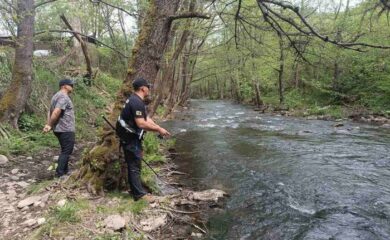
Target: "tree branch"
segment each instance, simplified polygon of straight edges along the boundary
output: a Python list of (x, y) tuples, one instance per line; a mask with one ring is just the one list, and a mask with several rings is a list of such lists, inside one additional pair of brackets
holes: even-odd
[[(87, 44), (84, 41), (79, 34), (75, 33), (73, 33), (74, 37), (77, 39), (81, 46), (82, 52), (83, 52), (86, 64), (87, 71), (88, 73), (89, 79), (92, 79), (93, 75), (92, 67), (91, 62), (90, 56), (89, 56)], [(73, 32), (74, 32), (73, 28), (66, 18), (65, 15), (61, 14), (60, 17), (61, 19), (69, 29), (70, 30)]]
[[(275, 0), (257, 0), (257, 2), (264, 15), (273, 15), (277, 18), (289, 24), (299, 31), (309, 36), (314, 36), (323, 41), (328, 42), (334, 45), (353, 50), (361, 52), (364, 51), (358, 47), (366, 47), (382, 49), (390, 49), (390, 46), (375, 45), (366, 43), (356, 43), (340, 42), (323, 35), (316, 31), (312, 25), (308, 22), (304, 16), (300, 13), (299, 8), (292, 5), (288, 3)], [(294, 13), (298, 18), (303, 25), (304, 26), (299, 26), (299, 24), (295, 22), (292, 18), (285, 17), (280, 14), (275, 12), (271, 7), (267, 5), (267, 3), (273, 5), (286, 9)]]
[(90, 0), (91, 3), (101, 3), (124, 12), (130, 16), (136, 18), (138, 18), (138, 15), (130, 12), (121, 7), (111, 4), (101, 0)]
[(202, 13), (194, 12), (181, 12), (183, 13), (178, 13), (174, 15), (170, 16), (169, 17), (169, 18), (171, 21), (179, 19), (192, 18), (210, 19), (210, 16), (207, 15)]
[(12, 47), (14, 48), (16, 44), (15, 45), (15, 41), (8, 39), (0, 37), (0, 46), (7, 46)]
[(122, 52), (100, 41), (95, 38), (86, 35), (79, 32), (67, 30), (46, 30), (44, 31), (38, 31), (34, 34), (36, 35), (43, 34), (49, 32), (62, 33), (66, 33), (77, 34), (82, 36), (93, 40), (97, 43), (110, 49), (114, 51), (120, 55), (125, 58), (129, 58), (129, 56), (124, 55)]
[(44, 1), (35, 5), (34, 8), (37, 8), (49, 3), (57, 1), (58, 0), (46, 0), (48, 1)]
[(234, 36), (235, 40), (236, 48), (238, 48), (238, 41), (237, 37), (238, 38), (237, 34), (238, 28), (238, 21), (240, 17), (240, 13), (242, 0), (239, 0), (237, 10), (235, 16), (235, 21)]
[[(3, 0), (4, 3), (12, 9), (16, 11), (18, 9), (13, 5), (11, 5), (13, 4), (7, 1), (9, 0)], [(5, 8), (2, 9), (7, 10)]]

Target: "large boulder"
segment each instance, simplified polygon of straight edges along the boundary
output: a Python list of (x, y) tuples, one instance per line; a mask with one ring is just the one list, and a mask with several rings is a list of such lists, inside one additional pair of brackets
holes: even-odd
[(150, 232), (155, 230), (163, 226), (167, 223), (167, 214), (163, 214), (155, 216), (152, 216), (147, 219), (145, 219), (141, 221), (140, 222), (142, 230), (146, 232)]
[(207, 190), (199, 192), (192, 192), (192, 194), (190, 194), (190, 199), (191, 199), (199, 201), (212, 201), (216, 202), (220, 199), (218, 198), (222, 198), (227, 195), (227, 193), (221, 190), (215, 189), (211, 189)]
[(25, 207), (29, 206), (35, 203), (36, 202), (40, 201), (41, 197), (39, 196), (32, 196), (30, 197), (29, 197), (23, 200), (18, 203), (17, 207), (21, 209)]

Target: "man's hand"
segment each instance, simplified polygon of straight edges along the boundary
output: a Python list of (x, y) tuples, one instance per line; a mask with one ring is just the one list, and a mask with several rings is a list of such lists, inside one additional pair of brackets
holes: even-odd
[(45, 133), (49, 132), (52, 128), (50, 125), (46, 124), (43, 129), (44, 134)]
[(159, 131), (158, 129), (159, 135), (160, 135), (164, 137), (168, 136), (172, 136), (171, 135), (166, 129), (160, 127)]

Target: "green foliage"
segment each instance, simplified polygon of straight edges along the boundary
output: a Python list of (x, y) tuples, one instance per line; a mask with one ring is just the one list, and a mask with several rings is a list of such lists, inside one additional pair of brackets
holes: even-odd
[(44, 134), (40, 131), (35, 130), (31, 132), (27, 133), (19, 132), (14, 130), (10, 130), (11, 135), (9, 139), (5, 139), (0, 142), (0, 154), (7, 154), (5, 155), (16, 154), (35, 153), (42, 149), (50, 147), (54, 147), (58, 145), (58, 142), (56, 138), (53, 134)]
[[(160, 192), (156, 181), (156, 177), (152, 170), (147, 167), (148, 166), (143, 166), (142, 170), (141, 171), (141, 178), (144, 184), (154, 193)], [(153, 167), (154, 171), (159, 172), (159, 169), (155, 167)]]
[[(337, 116), (344, 115), (339, 106), (347, 106), (370, 109), (378, 113), (384, 113), (389, 110), (390, 102), (390, 63), (389, 50), (365, 48), (363, 53), (346, 49), (327, 43), (315, 38), (299, 36), (290, 36), (289, 39), (283, 37), (284, 43), (283, 48), (285, 53), (283, 83), (285, 103), (291, 109), (308, 109), (311, 114), (329, 114)], [(275, 31), (260, 30), (269, 28), (269, 23), (259, 20), (250, 24), (250, 19), (262, 19), (262, 13), (253, 1), (242, 1), (240, 16), (247, 20), (240, 23), (241, 28), (236, 29), (235, 19), (236, 7), (227, 8), (222, 4), (215, 6), (230, 16), (224, 18), (225, 28), (217, 28), (215, 34), (209, 36), (210, 41), (206, 41), (204, 48), (208, 54), (198, 56), (195, 74), (196, 78), (192, 85), (192, 97), (214, 99), (227, 98), (246, 103), (253, 103), (255, 95), (254, 83), (258, 83), (260, 87), (260, 94), (264, 103), (268, 105), (279, 105), (278, 81), (280, 52), (279, 39)], [(339, 13), (328, 11), (315, 11), (314, 15), (312, 7), (303, 3), (299, 10), (308, 15), (308, 22), (317, 27), (318, 31), (324, 33), (335, 33), (328, 36), (333, 39), (340, 37), (340, 42), (348, 42), (355, 36), (361, 34), (358, 42), (380, 45), (390, 45), (390, 40), (384, 29), (389, 29), (388, 20), (384, 14), (379, 14), (373, 10), (373, 21), (362, 21), (371, 2), (367, 1)], [(295, 43), (297, 47), (305, 50), (303, 56), (308, 62), (304, 61), (292, 46), (291, 41)], [(279, 21), (277, 25), (288, 31), (294, 31), (287, 22)], [(293, 18), (286, 10), (280, 9), (280, 14)], [(339, 31), (341, 36), (336, 36)]]
[(0, 95), (3, 91), (3, 89), (7, 89), (6, 88), (10, 82), (12, 77), (12, 70), (11, 63), (9, 55), (10, 55), (10, 51), (0, 46)]
[[(11, 136), (9, 139), (0, 142), (0, 153), (5, 154), (15, 154), (34, 153), (42, 149), (49, 147), (57, 147), (58, 143), (57, 139), (52, 133), (46, 134), (42, 134), (42, 129), (46, 121), (48, 109), (45, 107), (49, 106), (51, 97), (58, 89), (58, 81), (63, 77), (39, 64), (34, 67), (35, 76), (32, 94), (29, 100), (29, 104), (34, 112), (23, 113), (18, 123), (20, 131), (10, 130)], [(91, 140), (96, 137), (96, 128), (105, 124), (99, 115), (103, 114), (106, 106), (114, 101), (115, 96), (121, 84), (121, 80), (114, 78), (107, 74), (101, 73), (95, 80), (95, 86), (89, 87), (85, 85), (82, 79), (76, 79), (77, 83), (71, 97), (75, 107), (76, 121), (76, 129), (77, 139), (84, 139)]]
[(156, 115), (160, 116), (164, 116), (163, 115), (166, 111), (165, 107), (161, 105), (160, 104), (157, 108), (156, 113)]
[(147, 133), (143, 142), (144, 153), (147, 155), (148, 154), (155, 154), (159, 152), (159, 143), (160, 141), (156, 135), (157, 134), (152, 133)]
[(36, 130), (40, 130), (38, 129), (42, 128), (42, 122), (38, 118), (36, 115), (24, 113), (21, 116), (18, 123), (19, 129), (23, 132), (28, 132)]

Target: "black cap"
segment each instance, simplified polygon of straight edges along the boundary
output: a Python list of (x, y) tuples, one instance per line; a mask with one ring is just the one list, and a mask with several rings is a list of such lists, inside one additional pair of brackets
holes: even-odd
[(138, 89), (143, 86), (145, 86), (149, 88), (151, 88), (152, 84), (151, 84), (146, 80), (142, 78), (137, 78), (137, 79), (133, 81), (133, 87), (134, 89)]
[(59, 87), (63, 86), (64, 85), (69, 85), (73, 87), (74, 83), (74, 81), (69, 79), (62, 79), (64, 80), (60, 80), (59, 83)]

